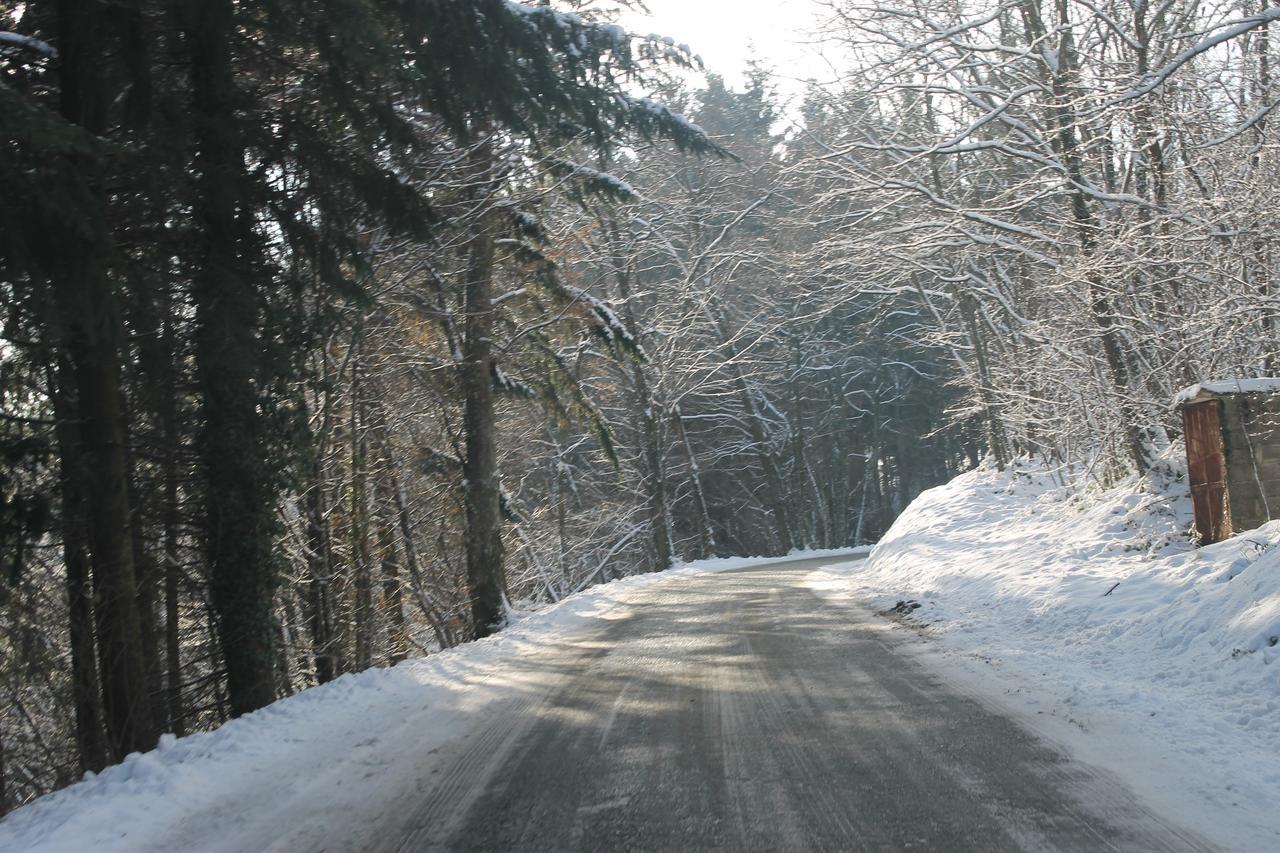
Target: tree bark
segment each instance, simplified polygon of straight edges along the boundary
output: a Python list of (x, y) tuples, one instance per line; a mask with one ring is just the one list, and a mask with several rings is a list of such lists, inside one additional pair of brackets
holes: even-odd
[(671, 536), (671, 519), (666, 480), (665, 456), (661, 432), (661, 422), (654, 410), (656, 404), (652, 397), (642, 364), (637, 363), (632, 366), (634, 392), (642, 410), (637, 413), (642, 424), (644, 457), (648, 484), (647, 493), (654, 560), (650, 571), (661, 571), (670, 567), (673, 557), (673, 548)]
[(360, 333), (358, 329), (353, 344), (356, 349), (352, 362), (350, 426), (351, 470), (350, 520), (349, 526), (351, 554), (353, 562), (355, 602), (354, 670), (360, 672), (372, 666), (372, 578), (369, 533), (369, 510), (367, 472), (367, 437), (365, 433), (367, 417), (360, 372)]
[(998, 471), (1003, 472), (1008, 462), (1008, 446), (997, 404), (992, 393), (985, 342), (981, 335), (974, 308), (974, 299), (969, 293), (959, 292), (957, 296), (962, 314), (974, 353), (979, 390), (979, 398), (983, 405), (990, 449), (995, 459)]
[(701, 470), (693, 447), (689, 439), (681, 410), (677, 405), (672, 415), (679, 437), (686, 454), (690, 468), (690, 481), (693, 493), (695, 510), (695, 523), (698, 531), (699, 559), (714, 556), (716, 552), (715, 534), (710, 521), (710, 515), (703, 485)]
[[(75, 385), (80, 454), (75, 470), (80, 471), (94, 590), (103, 705), (113, 758), (120, 759), (130, 752), (148, 749), (155, 744), (155, 732), (146, 685), (127, 484), (126, 439), (121, 395), (118, 347), (124, 336), (116, 299), (109, 277), (110, 251), (102, 177), (96, 158), (81, 156), (71, 164), (96, 202), (98, 221), (85, 224), (99, 232), (87, 239), (81, 231), (61, 242), (55, 235), (46, 250), (60, 268), (53, 290), (60, 321), (60, 344)], [(94, 134), (105, 133), (107, 97), (103, 72), (105, 9), (63, 0), (57, 6), (61, 54), (59, 64), (60, 106), (63, 116)]]
[(94, 615), (85, 530), (86, 524), (82, 486), (84, 474), (76, 468), (81, 464), (78, 430), (75, 421), (74, 405), (64, 384), (70, 380), (53, 378), (69, 370), (64, 364), (55, 374), (51, 369), (51, 397), (54, 403), (56, 426), (55, 430), (61, 463), (61, 535), (68, 601), (69, 633), (72, 691), (75, 714), (77, 753), (81, 772), (102, 770), (107, 761), (107, 745), (102, 723), (94, 635)]
[(180, 639), (179, 585), (181, 573), (179, 549), (180, 526), (179, 485), (180, 474), (178, 465), (179, 443), (176, 397), (177, 391), (174, 380), (174, 321), (165, 305), (164, 347), (167, 365), (165, 389), (162, 399), (161, 425), (164, 443), (162, 476), (164, 497), (162, 515), (163, 537), (165, 632), (166, 705), (170, 732), (180, 737), (185, 734)]
[[(503, 622), (506, 582), (501, 531), (500, 497), (493, 378), (495, 363), (492, 342), (494, 331), (493, 278), (495, 263), (495, 217), (488, 209), (477, 214), (471, 237), (465, 288), (465, 322), (461, 374), (464, 404), (465, 455), (463, 465), (466, 525), (465, 538), (466, 565), (475, 639), (495, 633)], [(492, 192), (494, 162), (489, 142), (480, 141), (470, 159), (476, 176)], [(478, 203), (488, 208), (491, 199), (479, 198)]]
[[(319, 434), (312, 436), (309, 467), (310, 481), (304, 499), (307, 543), (306, 620), (311, 641), (315, 677), (319, 684), (327, 683), (344, 669), (335, 630), (331, 586), (333, 560), (325, 497), (324, 473), (331, 426), (331, 395), (326, 391), (322, 402), (317, 403), (320, 413)], [(327, 345), (320, 358), (322, 386), (329, 387), (331, 376)]]
[(205, 516), (211, 593), (226, 670), (231, 715), (242, 715), (272, 702), (276, 696), (272, 600), (277, 581), (273, 563), (274, 506), (258, 408), (260, 298), (245, 268), (246, 259), (256, 254), (248, 213), (240, 209), (246, 180), (243, 143), (236, 114), (231, 45), (235, 26), (232, 0), (200, 0), (188, 4), (187, 45), (190, 54), (193, 120), (196, 142), (197, 194), (195, 210), (202, 246), (199, 266), (191, 282), (196, 311), (196, 364), (203, 404), (202, 463), (205, 475)]
[[(151, 715), (159, 731), (160, 724), (165, 720), (165, 714), (161, 699), (163, 693), (156, 608), (160, 576), (159, 568), (147, 550), (143, 530), (144, 513), (138, 500), (130, 500), (135, 508), (131, 534), (137, 579), (137, 597), (144, 667), (146, 675), (146, 693), (151, 706)], [(131, 498), (140, 492), (135, 484), (129, 490)], [(130, 466), (136, 478), (136, 465)]]
[(307, 526), (308, 571), (307, 590), (307, 620), (313, 651), (316, 680), (321, 684), (331, 681), (341, 669), (337, 656), (330, 588), (331, 561), (328, 528), (325, 514), (323, 488), (320, 476), (320, 464), (314, 465), (312, 481), (305, 498)]
[[(404, 610), (403, 590), (393, 522), (386, 514), (391, 510), (384, 502), (379, 524), (379, 545), (382, 580), (383, 606), (387, 620), (387, 660), (392, 666), (406, 658), (409, 647), (409, 632)], [(390, 496), (385, 494), (384, 500)]]
[(115, 758), (121, 759), (130, 752), (151, 749), (156, 739), (151, 713), (134, 561), (131, 511), (128, 500), (125, 446), (116, 353), (112, 349), (83, 345), (72, 346), (72, 360), (76, 365), (84, 469), (86, 473), (89, 541), (92, 561), (104, 709)]
[(168, 442), (174, 438), (166, 428), (167, 443), (164, 477), (165, 504), (163, 521), (164, 549), (165, 649), (166, 689), (166, 704), (168, 719), (168, 731), (180, 737), (185, 734), (182, 694), (182, 679), (180, 635), (179, 584), (181, 570), (178, 549), (179, 534), (178, 479), (175, 444)]
[(794, 546), (790, 517), (784, 502), (785, 490), (782, 475), (770, 450), (766, 436), (760, 420), (759, 412), (751, 392), (745, 381), (739, 375), (736, 379), (743, 408), (748, 421), (748, 431), (752, 438), (757, 457), (762, 467), (765, 479), (768, 508), (773, 519), (781, 553), (789, 553)]

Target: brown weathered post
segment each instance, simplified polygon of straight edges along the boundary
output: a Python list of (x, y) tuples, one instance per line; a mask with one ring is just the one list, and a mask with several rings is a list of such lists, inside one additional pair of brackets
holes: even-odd
[(1182, 414), (1196, 529), (1202, 544), (1210, 544), (1271, 521), (1280, 505), (1280, 379), (1270, 378), (1224, 380), (1193, 385), (1179, 394), (1175, 401)]

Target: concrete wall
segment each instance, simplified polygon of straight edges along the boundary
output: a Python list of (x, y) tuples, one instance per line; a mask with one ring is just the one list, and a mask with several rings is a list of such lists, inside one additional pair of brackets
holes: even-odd
[(1280, 395), (1270, 394), (1222, 396), (1222, 430), (1227, 471), (1228, 501), (1233, 531), (1238, 532), (1254, 528), (1273, 518), (1280, 517)]

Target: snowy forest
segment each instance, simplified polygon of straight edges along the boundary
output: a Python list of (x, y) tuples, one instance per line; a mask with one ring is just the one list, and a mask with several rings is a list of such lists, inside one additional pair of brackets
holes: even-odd
[(832, 75), (785, 99), (763, 62), (731, 86), (673, 34), (631, 34), (610, 2), (190, 0), (81, 3), (32, 0), (0, 6), (0, 815), (174, 734), (206, 730), (310, 686), (488, 636), (516, 612), (609, 580), (714, 555), (769, 555), (874, 542), (915, 495), (967, 469), (1030, 457), (1081, 468), (1102, 483), (1149, 470), (1177, 433), (1173, 394), (1206, 376), (1275, 374), (1280, 183), (1271, 28), (1280, 11), (1249, 0), (910, 0), (901, 4), (816, 0), (822, 48), (840, 59)]

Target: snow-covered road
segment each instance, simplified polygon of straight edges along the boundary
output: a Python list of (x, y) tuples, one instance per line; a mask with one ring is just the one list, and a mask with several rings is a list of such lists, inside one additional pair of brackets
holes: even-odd
[(803, 585), (810, 572), (831, 560), (810, 560), (698, 576), (644, 590), (631, 597), (633, 616), (526, 663), (510, 696), (492, 708), (483, 723), (435, 754), (431, 767), (386, 810), (377, 833), (337, 845), (380, 850), (982, 850), (1201, 850), (1197, 840), (1146, 811), (1118, 782), (1072, 762), (1007, 719), (948, 687), (895, 649), (893, 633), (880, 618), (856, 609), (825, 604)]
[(359, 843), (370, 849), (590, 850), (610, 849), (1121, 850), (1199, 849), (1198, 842), (1150, 814), (1114, 781), (1067, 760), (1015, 724), (956, 692), (898, 653), (884, 621), (851, 608), (826, 605), (803, 585), (820, 560), (792, 562), (693, 578), (644, 590), (631, 599), (635, 614), (594, 636), (531, 661), (520, 674), (525, 685), (475, 729), (437, 754), (434, 768), (389, 811), (383, 831)]
[(814, 574), (854, 558), (847, 555), (783, 561), (723, 561), (596, 588), (518, 623), (497, 637), (397, 667), (338, 679), (206, 734), (187, 737), (18, 811), (0, 824), (2, 850), (691, 850), (1196, 850), (1203, 843), (1145, 808), (1114, 778), (1072, 761), (1013, 721), (940, 680), (901, 647), (906, 633), (853, 604), (824, 601), (807, 586)]

